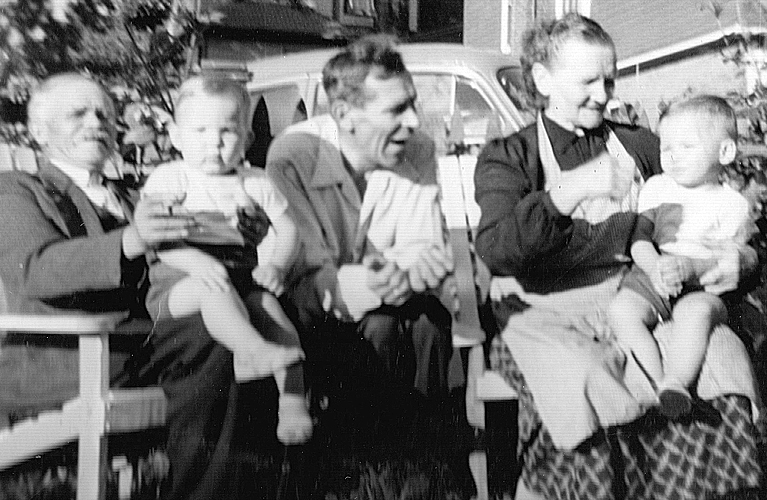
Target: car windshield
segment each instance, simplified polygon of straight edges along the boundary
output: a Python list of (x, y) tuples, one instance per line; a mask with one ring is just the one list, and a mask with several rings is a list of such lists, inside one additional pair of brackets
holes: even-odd
[(533, 121), (535, 113), (533, 108), (527, 102), (526, 93), (524, 86), (522, 72), (521, 68), (517, 66), (510, 66), (499, 69), (496, 75), (499, 82), (514, 105), (520, 112), (521, 115), (529, 122)]

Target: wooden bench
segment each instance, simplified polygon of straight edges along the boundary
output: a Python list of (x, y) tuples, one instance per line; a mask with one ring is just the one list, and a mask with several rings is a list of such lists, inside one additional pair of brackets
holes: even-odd
[[(78, 441), (77, 500), (99, 500), (105, 497), (106, 489), (107, 457), (106, 438), (108, 434), (131, 432), (165, 425), (167, 408), (165, 395), (159, 387), (109, 390), (109, 339), (119, 322), (124, 319), (124, 314), (56, 316), (0, 314), (0, 330), (46, 335), (77, 335), (79, 339), (79, 396), (65, 403), (60, 410), (46, 411), (6, 429), (0, 429), (0, 471), (8, 469), (41, 453), (49, 451), (74, 441)], [(138, 332), (123, 332), (131, 335)]]

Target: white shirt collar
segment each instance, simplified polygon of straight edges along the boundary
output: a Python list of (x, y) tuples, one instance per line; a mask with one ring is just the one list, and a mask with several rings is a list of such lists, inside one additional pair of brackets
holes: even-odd
[[(51, 163), (67, 175), (77, 187), (84, 191), (90, 186), (94, 186), (91, 182), (91, 171), (57, 160), (50, 160)], [(103, 175), (98, 171), (98, 177)]]

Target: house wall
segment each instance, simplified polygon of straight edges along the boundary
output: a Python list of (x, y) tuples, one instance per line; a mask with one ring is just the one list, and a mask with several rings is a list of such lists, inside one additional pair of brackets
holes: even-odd
[(617, 79), (615, 97), (629, 103), (640, 103), (647, 113), (653, 129), (658, 121), (658, 104), (680, 96), (688, 90), (697, 93), (709, 93), (725, 95), (733, 91), (741, 91), (744, 87), (743, 75), (734, 64), (724, 62), (720, 52), (714, 48), (704, 52), (648, 69), (640, 69), (639, 73), (629, 74)]
[[(463, 40), (465, 45), (478, 48), (500, 51), (509, 54), (512, 59), (519, 59), (522, 38), (525, 32), (534, 25), (537, 19), (548, 19), (554, 17), (554, 10), (555, 0), (464, 0), (464, 10), (463, 15), (464, 29)], [(507, 19), (507, 23), (504, 27), (503, 19)]]
[[(619, 60), (633, 57), (685, 41), (720, 31), (715, 15), (702, 0), (591, 0), (591, 17), (599, 23), (611, 36), (615, 42)], [(736, 21), (734, 2), (729, 2), (722, 12), (720, 21), (727, 27)]]

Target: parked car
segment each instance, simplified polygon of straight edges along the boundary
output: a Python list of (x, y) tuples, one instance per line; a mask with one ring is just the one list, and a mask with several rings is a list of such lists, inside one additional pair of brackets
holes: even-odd
[[(399, 47), (407, 67), (413, 76), (418, 95), (418, 106), (424, 129), (430, 132), (442, 154), (455, 151), (456, 141), (462, 144), (461, 152), (475, 152), (485, 143), (488, 133), (493, 136), (510, 134), (529, 122), (531, 115), (524, 111), (519, 94), (521, 71), (510, 58), (499, 53), (468, 48), (458, 44), (404, 44)], [(271, 139), (292, 123), (327, 112), (327, 99), (321, 84), (321, 69), (337, 50), (327, 49), (288, 54), (256, 60), (239, 67), (223, 61), (203, 61), (203, 68), (221, 71), (245, 71), (248, 76), (247, 86), (252, 98), (252, 124), (256, 140), (248, 155), (254, 165), (263, 166), (267, 147)], [(456, 125), (463, 127), (460, 134), (455, 129)]]

